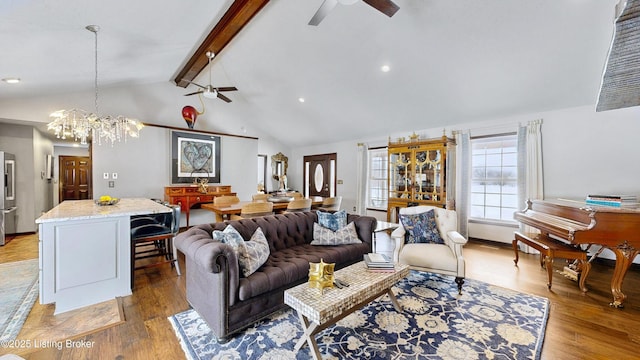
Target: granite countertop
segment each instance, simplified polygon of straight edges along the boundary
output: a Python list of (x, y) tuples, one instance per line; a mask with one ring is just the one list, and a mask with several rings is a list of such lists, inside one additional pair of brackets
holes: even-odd
[(122, 198), (117, 204), (113, 205), (102, 206), (95, 204), (94, 200), (68, 200), (63, 202), (38, 218), (35, 222), (38, 223), (53, 222), (69, 220), (77, 220), (110, 217), (127, 216), (171, 212), (170, 208), (149, 199), (143, 198)]

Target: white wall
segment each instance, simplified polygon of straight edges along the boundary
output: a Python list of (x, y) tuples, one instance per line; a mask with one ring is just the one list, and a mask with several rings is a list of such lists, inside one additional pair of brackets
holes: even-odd
[(53, 147), (51, 142), (40, 135), (38, 131), (30, 126), (0, 123), (0, 150), (12, 153), (16, 156), (16, 209), (17, 233), (35, 232), (36, 228), (35, 220), (44, 211), (49, 210), (50, 189), (47, 179), (41, 178), (41, 171), (45, 169), (46, 155), (53, 153)]
[[(252, 127), (247, 119), (260, 118), (260, 114), (249, 113), (237, 102), (228, 103), (205, 99), (204, 110), (196, 97), (184, 98), (185, 90), (176, 86), (170, 82), (128, 87), (100, 88), (100, 109), (103, 114), (124, 114), (150, 124), (159, 123), (158, 119), (175, 119), (173, 126), (189, 131), (181, 115), (181, 108), (186, 105), (191, 105), (204, 112), (196, 121), (195, 129), (257, 138), (263, 134), (257, 129)], [(104, 144), (93, 148), (94, 195), (109, 194), (119, 197), (132, 196), (163, 198), (163, 188), (171, 183), (170, 165), (171, 147), (169, 130), (152, 127), (147, 127), (142, 130), (140, 139), (117, 144), (113, 147)], [(94, 105), (94, 92), (89, 90), (75, 93), (57, 93), (46, 96), (5, 100), (0, 100), (0, 120), (30, 124), (24, 128), (28, 133), (28, 150), (22, 151), (21, 144), (14, 147), (31, 169), (29, 174), (19, 176), (26, 179), (40, 178), (41, 160), (47, 158), (45, 153), (42, 158), (34, 158), (32, 131), (33, 127), (48, 123), (50, 112), (63, 108), (80, 108), (91, 110)], [(268, 154), (268, 174), (270, 178), (270, 157), (279, 152), (289, 154), (291, 150), (276, 139), (266, 137), (259, 140), (224, 136), (222, 140), (221, 183), (231, 185), (241, 198), (248, 199), (256, 190), (257, 169), (256, 160), (258, 154)], [(19, 226), (19, 231), (31, 231), (35, 229), (33, 222), (47, 206), (41, 210), (42, 204), (35, 208), (36, 194), (24, 189), (23, 199), (28, 205), (19, 210), (24, 222), (32, 225), (29, 229)], [(213, 221), (213, 216), (207, 211), (197, 210), (191, 214), (190, 224)], [(117, 172), (119, 176), (113, 189), (108, 187), (108, 180), (102, 180), (102, 172)], [(53, 183), (48, 194), (39, 196), (55, 197), (52, 203), (57, 204), (57, 183)], [(7, 133), (6, 139), (12, 143), (27, 144), (20, 138)], [(3, 129), (0, 140), (6, 135)], [(273, 189), (276, 184), (270, 184), (269, 189)], [(54, 154), (51, 148), (48, 154)]]
[(32, 129), (33, 135), (33, 148), (34, 194), (41, 194), (35, 197), (34, 211), (34, 215), (36, 218), (53, 207), (53, 185), (51, 180), (46, 178), (46, 171), (47, 155), (53, 155), (53, 145), (52, 141), (45, 137), (36, 129)]
[[(513, 128), (519, 123), (525, 123), (531, 120), (543, 119), (542, 132), (543, 162), (545, 199), (562, 198), (582, 199), (590, 193), (619, 193), (640, 195), (640, 163), (635, 159), (640, 152), (640, 141), (636, 140), (640, 132), (640, 107), (596, 113), (593, 107), (586, 106), (555, 111), (526, 114), (507, 118), (487, 120), (483, 122), (463, 123), (447, 127), (445, 131), (450, 137), (452, 130), (471, 129), (472, 133), (487, 133), (494, 129), (500, 131), (506, 127)], [(355, 203), (356, 181), (356, 166), (357, 142), (366, 142), (370, 147), (384, 145), (388, 142), (388, 136), (383, 138), (365, 139), (354, 139), (353, 141), (304, 147), (293, 149), (293, 169), (290, 164), (290, 172), (295, 175), (289, 179), (295, 186), (302, 187), (302, 156), (309, 155), (336, 152), (338, 156), (337, 178), (343, 180), (343, 185), (338, 185), (337, 194), (343, 196), (344, 209), (351, 210)], [(512, 241), (513, 228), (470, 224), (469, 236), (505, 242)], [(425, 137), (438, 137), (443, 135), (443, 128), (432, 128), (415, 131)], [(390, 121), (389, 135), (393, 140), (397, 137), (410, 135), (413, 131), (400, 133), (393, 129)]]
[[(142, 130), (139, 139), (130, 139), (125, 143), (118, 143), (113, 146), (107, 144), (93, 145), (93, 194), (94, 198), (104, 195), (109, 195), (115, 197), (138, 197), (164, 199), (164, 187), (171, 185), (172, 180), (171, 169), (172, 148), (171, 141), (171, 131), (165, 128), (153, 127), (146, 127)], [(255, 182), (246, 180), (257, 178), (256, 158), (258, 153), (258, 140), (254, 139), (226, 136), (221, 136), (220, 185), (232, 185), (232, 190), (242, 199), (250, 199), (252, 194), (256, 192)], [(212, 212), (196, 209), (190, 212), (190, 225), (215, 221)], [(104, 172), (109, 173), (109, 179), (105, 180), (101, 177)], [(116, 181), (111, 178), (113, 172), (118, 174)], [(187, 224), (183, 213), (182, 226)], [(114, 182), (114, 188), (109, 187), (110, 180)]]

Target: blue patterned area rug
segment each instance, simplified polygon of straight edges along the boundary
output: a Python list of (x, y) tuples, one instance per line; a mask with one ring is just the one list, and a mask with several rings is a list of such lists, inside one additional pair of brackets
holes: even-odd
[(0, 284), (0, 340), (14, 340), (17, 336), (21, 329), (38, 296), (38, 277), (39, 273), (38, 264), (38, 259), (31, 259), (22, 261), (0, 264), (0, 273), (2, 277)]
[[(394, 291), (404, 312), (398, 313), (386, 295), (341, 320), (316, 336), (319, 349), (324, 359), (539, 359), (549, 310), (549, 301), (545, 298), (521, 293), (470, 279), (465, 280), (462, 295), (458, 295), (456, 286), (451, 277), (422, 272), (411, 271), (410, 275), (394, 286)], [(296, 354), (292, 349), (302, 334), (302, 327), (295, 312), (290, 309), (277, 313), (242, 332), (228, 342), (219, 344), (207, 325), (193, 309), (169, 317), (188, 359), (310, 359), (311, 355), (307, 344)]]

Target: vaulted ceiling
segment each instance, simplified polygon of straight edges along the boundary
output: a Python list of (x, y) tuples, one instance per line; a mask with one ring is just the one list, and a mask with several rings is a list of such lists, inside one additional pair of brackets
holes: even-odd
[[(361, 1), (348, 5), (338, 4), (317, 27), (307, 25), (323, 0), (240, 1), (256, 8), (243, 28), (226, 27), (222, 35), (231, 38), (215, 56), (211, 67), (214, 86), (236, 86), (239, 91), (226, 94), (233, 101), (228, 104), (217, 99), (204, 99), (208, 114), (199, 125), (205, 131), (235, 131), (229, 124), (239, 120), (248, 134), (266, 134), (293, 146), (379, 136), (398, 131), (408, 131), (578, 106), (595, 105), (613, 31), (616, 0), (394, 0), (401, 10), (389, 18)], [(143, 86), (176, 86), (176, 79), (191, 78), (202, 85), (208, 83), (208, 69), (201, 45), (234, 5), (232, 0), (153, 1), (3, 0), (0, 4), (0, 78), (21, 77), (22, 83), (12, 86), (0, 82), (0, 102), (55, 93), (92, 91), (94, 66), (92, 34), (83, 29), (88, 24), (99, 24), (99, 69), (101, 89)], [(192, 84), (164, 102), (198, 104), (197, 98), (185, 98), (182, 94), (197, 90)], [(160, 116), (141, 120), (175, 126), (175, 116)], [(389, 65), (389, 72), (380, 71), (382, 65)]]

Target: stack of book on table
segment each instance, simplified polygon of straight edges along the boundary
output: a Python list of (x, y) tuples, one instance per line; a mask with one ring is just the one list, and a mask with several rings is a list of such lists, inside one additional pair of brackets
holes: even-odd
[(586, 203), (592, 205), (608, 206), (617, 207), (638, 207), (638, 201), (636, 195), (588, 195), (586, 199)]
[(394, 272), (395, 270), (394, 264), (387, 256), (383, 254), (374, 253), (364, 254), (364, 261), (368, 271), (377, 272)]

